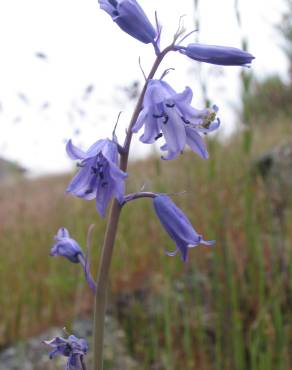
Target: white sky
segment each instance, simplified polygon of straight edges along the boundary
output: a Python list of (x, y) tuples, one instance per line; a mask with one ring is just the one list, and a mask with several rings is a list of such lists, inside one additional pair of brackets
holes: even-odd
[[(141, 56), (143, 67), (147, 73), (154, 58), (152, 47), (141, 43), (121, 31), (105, 12), (101, 11), (96, 0), (0, 0), (0, 46), (1, 50), (0, 69), (0, 155), (17, 161), (35, 173), (57, 172), (69, 169), (72, 164), (65, 155), (64, 142), (72, 137), (75, 143), (87, 147), (100, 138), (110, 135), (119, 111), (123, 111), (118, 130), (121, 142), (132, 108), (123, 93), (121, 87), (142, 78), (138, 65), (138, 57)], [(256, 57), (252, 70), (260, 77), (276, 71), (285, 78), (287, 62), (280, 48), (281, 40), (273, 25), (279, 22), (284, 3), (280, 0), (240, 0), (243, 29), (249, 40), (249, 49)], [(200, 0), (200, 42), (239, 47), (241, 34), (234, 15), (234, 0)], [(235, 108), (239, 106), (239, 67), (216, 67), (204, 66), (203, 76), (208, 76), (208, 90), (211, 100), (220, 107), (221, 131), (229, 132), (236, 121)], [(140, 4), (153, 21), (155, 9), (163, 26), (163, 45), (170, 41), (177, 27), (179, 15), (185, 14), (185, 24), (189, 30), (194, 28), (193, 0), (168, 1), (164, 0), (139, 0)], [(201, 107), (199, 83), (196, 78), (195, 63), (180, 55), (173, 53), (165, 61), (158, 77), (165, 68), (173, 67), (177, 69), (168, 75), (167, 80), (178, 91), (189, 85), (195, 91), (194, 106)], [(135, 156), (144, 155), (152, 149), (135, 140), (132, 152)], [(94, 83), (95, 89), (87, 100), (82, 99), (85, 87)], [(43, 60), (35, 56), (36, 51), (45, 53), (49, 59)], [(42, 107), (48, 103), (48, 108)]]

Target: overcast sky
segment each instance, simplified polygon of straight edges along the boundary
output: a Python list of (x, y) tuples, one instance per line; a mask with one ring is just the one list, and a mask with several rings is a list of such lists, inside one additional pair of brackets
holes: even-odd
[[(143, 80), (138, 63), (139, 55), (146, 73), (154, 59), (152, 47), (141, 43), (121, 31), (105, 12), (101, 11), (96, 0), (2, 0), (0, 4), (0, 45), (1, 49), (0, 72), (0, 155), (17, 161), (35, 173), (57, 172), (69, 169), (72, 164), (65, 155), (64, 144), (70, 137), (85, 148), (98, 139), (110, 135), (119, 111), (123, 111), (118, 130), (121, 142), (132, 108), (121, 87), (130, 85), (133, 80)], [(238, 29), (234, 13), (234, 0), (200, 0), (200, 42), (241, 47), (241, 32), (249, 38), (249, 49), (256, 57), (252, 70), (260, 77), (277, 71), (285, 79), (287, 67), (287, 62), (280, 48), (281, 40), (274, 27), (280, 19), (284, 4), (279, 0), (239, 0), (243, 24), (243, 31)], [(210, 99), (220, 107), (221, 132), (230, 132), (236, 121), (236, 107), (240, 107), (238, 75), (240, 69), (236, 67), (224, 68), (204, 66), (204, 76), (208, 75), (207, 85)], [(184, 21), (189, 30), (194, 28), (193, 0), (168, 1), (164, 0), (139, 0), (152, 22), (156, 9), (163, 27), (162, 43), (165, 47), (171, 39), (177, 27), (179, 15), (186, 15)], [(202, 107), (194, 63), (179, 55), (173, 54), (165, 60), (158, 77), (165, 68), (174, 67), (174, 71), (167, 76), (167, 80), (178, 92), (188, 85), (194, 90), (194, 106)], [(136, 156), (140, 156), (152, 149), (135, 141), (132, 152)], [(93, 93), (86, 95), (85, 90), (88, 85), (94, 85)]]

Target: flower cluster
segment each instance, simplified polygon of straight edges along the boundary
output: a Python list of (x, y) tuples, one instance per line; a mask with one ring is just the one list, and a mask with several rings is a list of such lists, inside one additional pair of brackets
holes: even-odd
[(44, 343), (54, 348), (49, 354), (49, 356), (52, 360), (55, 356), (60, 355), (64, 356), (68, 358), (66, 370), (70, 370), (72, 369), (79, 370), (84, 369), (83, 361), (83, 357), (87, 354), (88, 350), (88, 345), (85, 339), (78, 339), (75, 335), (70, 335), (67, 339), (60, 337), (53, 338), (52, 340), (44, 341)]
[(107, 139), (102, 139), (95, 143), (85, 152), (73, 145), (70, 139), (66, 147), (67, 153), (72, 160), (80, 160), (78, 166), (80, 169), (68, 186), (66, 192), (87, 200), (96, 199), (96, 207), (101, 216), (104, 217), (107, 207), (113, 196), (120, 202), (122, 203), (125, 189), (124, 181), (127, 176), (127, 174), (119, 169), (118, 164), (118, 146), (114, 141)]
[(201, 244), (209, 246), (214, 244), (216, 242), (214, 240), (208, 241), (204, 240), (202, 236), (195, 231), (192, 225), (184, 213), (174, 203), (168, 196), (162, 194), (154, 197), (153, 201), (153, 205), (156, 213), (161, 223), (164, 228), (176, 245), (176, 249), (172, 252), (165, 252), (169, 255), (172, 256), (176, 255), (178, 251), (181, 253), (181, 257), (183, 261), (187, 261), (187, 256), (188, 248), (196, 247), (197, 245)]
[(82, 265), (85, 275), (86, 280), (88, 283), (90, 288), (95, 292), (96, 288), (93, 278), (91, 276), (89, 269), (88, 256), (84, 256), (82, 249), (76, 241), (70, 237), (68, 230), (63, 227), (58, 230), (57, 234), (54, 239), (55, 239), (55, 244), (52, 246), (50, 254), (52, 256), (61, 256), (67, 258), (71, 262), (75, 263), (79, 263)]
[(66, 258), (70, 261), (74, 263), (78, 263), (81, 261), (80, 260), (84, 259), (83, 251), (82, 250), (78, 244), (74, 239), (70, 238), (70, 234), (66, 228), (62, 227), (58, 231), (55, 237), (54, 238), (56, 242), (51, 249), (50, 255), (53, 256), (62, 256)]
[(143, 103), (143, 108), (132, 130), (135, 132), (139, 131), (144, 124), (144, 133), (140, 138), (141, 142), (150, 144), (154, 142), (162, 136), (165, 138), (165, 144), (160, 148), (169, 153), (161, 158), (170, 160), (182, 153), (186, 144), (195, 152), (203, 158), (208, 158), (208, 153), (202, 135), (215, 130), (219, 127), (220, 121), (216, 116), (218, 109), (215, 105), (209, 109), (199, 110), (191, 106), (191, 103), (193, 95), (192, 90), (188, 87), (181, 93), (177, 93), (171, 86), (164, 81), (158, 80), (149, 80)]

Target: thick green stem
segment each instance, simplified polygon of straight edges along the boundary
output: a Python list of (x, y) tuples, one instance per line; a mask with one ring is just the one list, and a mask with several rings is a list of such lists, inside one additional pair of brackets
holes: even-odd
[(117, 200), (114, 200), (106, 230), (105, 238), (100, 261), (97, 280), (97, 287), (95, 299), (94, 322), (94, 349), (93, 370), (102, 370), (103, 366), (103, 348), (104, 326), (106, 303), (108, 276), (112, 255), (115, 240), (116, 236), (121, 208)]
[[(94, 336), (94, 347), (93, 370), (103, 370), (103, 350), (104, 326), (106, 306), (106, 301), (108, 278), (112, 255), (117, 232), (119, 219), (122, 207), (115, 198), (112, 205), (106, 231), (100, 259), (97, 280), (97, 287), (95, 299), (94, 318), (94, 324), (93, 328)], [(136, 121), (141, 110), (148, 80), (153, 78), (162, 60), (167, 53), (173, 49), (173, 45), (171, 45), (163, 50), (157, 57), (149, 74), (138, 101), (129, 125), (123, 149), (124, 149), (120, 159), (120, 167), (123, 171), (127, 171), (129, 153), (132, 136), (132, 128)]]
[(81, 370), (86, 370), (86, 367), (83, 356), (81, 358)]

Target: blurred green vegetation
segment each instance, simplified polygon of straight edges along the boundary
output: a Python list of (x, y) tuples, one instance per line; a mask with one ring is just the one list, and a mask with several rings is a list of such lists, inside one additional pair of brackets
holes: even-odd
[(277, 26), (283, 41), (282, 45), (284, 52), (285, 52), (289, 62), (290, 82), (292, 82), (292, 0), (285, 0), (286, 8), (282, 16), (281, 23)]
[[(287, 227), (286, 234), (280, 236), (284, 242), (287, 271), (281, 269), (272, 232), (272, 213), (270, 201), (261, 178), (251, 173), (252, 160), (273, 145), (292, 135), (292, 126), (284, 119), (264, 130), (254, 125), (253, 144), (248, 154), (242, 150), (245, 135), (239, 134), (223, 145), (212, 139), (208, 143), (211, 158), (205, 162), (189, 151), (176, 160), (168, 162), (155, 157), (131, 164), (128, 191), (138, 191), (145, 182), (152, 191), (174, 192), (187, 191), (186, 195), (174, 196), (174, 200), (187, 214), (195, 227), (205, 238), (218, 240), (214, 248), (201, 246), (191, 250), (189, 262), (185, 264), (178, 257), (169, 257), (164, 254), (164, 248), (171, 250), (175, 247), (156, 219), (149, 199), (138, 200), (127, 205), (123, 211), (111, 271), (111, 309), (119, 319), (126, 332), (129, 351), (141, 363), (141, 369), (158, 369), (177, 370), (183, 368), (191, 370), (285, 370), (292, 369), (291, 347), (292, 341), (291, 294), (292, 230)], [(94, 276), (106, 223), (96, 213), (94, 203), (63, 195), (69, 176), (22, 181), (10, 187), (0, 187), (0, 231), (1, 237), (0, 260), (0, 342), (2, 346), (53, 325), (68, 326), (76, 315), (92, 313), (92, 295), (84, 280), (81, 268), (64, 259), (48, 257), (54, 234), (61, 225), (67, 227), (84, 248), (88, 226), (95, 223), (94, 240), (92, 247), (92, 272)], [(292, 224), (291, 208), (287, 212), (286, 225)]]
[[(241, 100), (243, 104), (241, 114), (242, 120), (246, 125), (251, 121), (258, 125), (260, 124), (264, 127), (277, 123), (283, 118), (287, 117), (291, 117), (292, 111), (292, 0), (284, 0), (286, 7), (281, 20), (280, 24), (276, 25), (276, 30), (281, 38), (281, 46), (288, 60), (288, 75), (285, 81), (279, 75), (275, 74), (266, 76), (260, 80), (249, 71), (248, 74), (244, 69), (241, 74), (242, 83)], [(245, 50), (246, 46), (243, 38), (242, 46)], [(240, 17), (240, 13), (237, 9), (238, 17)], [(239, 0), (235, 0), (236, 5)]]
[(255, 80), (252, 82), (251, 91), (243, 97), (243, 116), (246, 121), (253, 121), (255, 124), (260, 125), (265, 128), (276, 123), (283, 118), (292, 116), (292, 84), (284, 83), (278, 75), (272, 75), (260, 81)]

